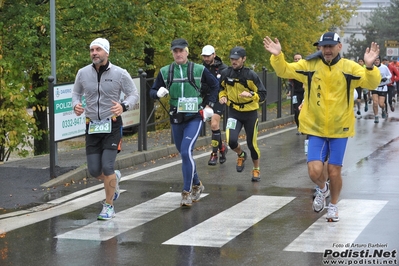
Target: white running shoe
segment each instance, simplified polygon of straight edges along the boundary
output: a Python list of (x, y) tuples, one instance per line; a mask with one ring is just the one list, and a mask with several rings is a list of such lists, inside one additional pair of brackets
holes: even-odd
[(337, 222), (339, 221), (338, 212), (338, 207), (335, 205), (330, 203), (327, 208), (328, 208), (327, 214), (326, 218), (327, 222)]
[(191, 197), (193, 202), (199, 201), (201, 193), (204, 191), (204, 185), (203, 187), (201, 180), (199, 185), (193, 185), (191, 193)]
[(182, 198), (180, 206), (186, 206), (191, 207), (192, 205), (193, 200), (192, 202), (192, 200), (191, 193), (186, 191), (184, 191), (180, 194), (182, 194)]
[(330, 194), (329, 185), (330, 184), (326, 183), (327, 189), (324, 193), (319, 189), (321, 188), (317, 188), (313, 202), (312, 207), (315, 212), (320, 212), (324, 210), (326, 203), (326, 199)]
[(115, 217), (115, 213), (114, 208), (113, 206), (108, 204), (104, 202), (103, 205), (102, 211), (101, 212), (98, 216), (97, 219), (100, 220), (108, 220), (114, 217)]
[(122, 176), (119, 170), (115, 170), (116, 178), (116, 183), (114, 197), (113, 199), (114, 201), (118, 199), (120, 195), (120, 190), (119, 183), (121, 179)]

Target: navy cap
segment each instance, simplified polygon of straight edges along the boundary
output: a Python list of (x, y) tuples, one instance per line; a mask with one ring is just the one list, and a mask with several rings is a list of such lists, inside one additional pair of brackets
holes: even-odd
[(335, 45), (339, 43), (340, 43), (340, 38), (338, 34), (333, 32), (328, 32), (324, 34), (320, 37), (320, 38), (318, 42), (319, 47), (320, 46), (331, 45)]
[(246, 56), (246, 52), (244, 48), (242, 47), (237, 46), (232, 49), (231, 48), (230, 54), (230, 58), (233, 59), (239, 59), (240, 57), (244, 57)]

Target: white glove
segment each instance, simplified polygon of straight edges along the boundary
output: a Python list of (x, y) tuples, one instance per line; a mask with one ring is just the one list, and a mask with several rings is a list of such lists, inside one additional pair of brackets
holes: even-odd
[(160, 87), (157, 92), (157, 96), (160, 98), (164, 97), (170, 92), (164, 87)]
[(213, 116), (214, 113), (212, 108), (208, 107), (205, 107), (203, 110), (203, 120), (204, 122), (209, 121), (210, 121), (212, 116)]

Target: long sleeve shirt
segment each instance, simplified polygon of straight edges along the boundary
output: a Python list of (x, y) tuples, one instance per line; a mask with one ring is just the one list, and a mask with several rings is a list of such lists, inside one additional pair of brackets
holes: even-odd
[(354, 128), (355, 116), (353, 115), (354, 97), (354, 91), (356, 87), (369, 88), (376, 88), (379, 84), (381, 80), (380, 72), (376, 66), (371, 70), (364, 68), (354, 61), (342, 58), (338, 55), (332, 62), (327, 63), (321, 55), (309, 60), (302, 60), (292, 63), (287, 63), (284, 58), (284, 53), (279, 54), (271, 56), (271, 64), (279, 77), (286, 78), (293, 78), (304, 83), (305, 95), (305, 100), (299, 116), (300, 125), (298, 130), (305, 134), (323, 137), (336, 138), (342, 138), (354, 136), (355, 132)]

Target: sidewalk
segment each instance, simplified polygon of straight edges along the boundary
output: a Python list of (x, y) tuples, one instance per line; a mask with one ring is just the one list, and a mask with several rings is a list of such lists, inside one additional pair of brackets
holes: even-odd
[[(63, 193), (54, 189), (60, 186), (67, 186), (77, 182), (83, 182), (89, 175), (86, 166), (86, 158), (84, 144), (84, 137), (82, 137), (67, 141), (67, 143), (59, 143), (56, 171), (56, 178), (50, 180), (50, 160), (49, 155), (37, 156), (19, 159), (13, 159), (0, 165), (0, 215), (2, 210), (9, 210), (24, 208), (46, 202), (52, 198), (52, 189), (57, 193)], [(177, 153), (175, 146), (171, 142), (171, 134), (170, 130), (165, 130), (161, 132), (149, 132), (147, 137), (148, 143), (148, 151), (137, 152), (137, 137), (128, 136), (122, 144), (122, 150), (118, 155), (116, 161), (115, 169), (124, 169), (147, 162), (165, 157)], [(276, 118), (276, 114), (272, 112), (268, 112), (268, 121), (259, 123), (259, 132), (275, 127), (287, 124), (293, 123), (293, 117), (289, 112), (289, 106), (283, 112), (282, 118)], [(210, 147), (211, 141), (209, 125), (207, 128), (207, 135), (199, 138), (196, 144), (196, 148), (205, 146)], [(80, 148), (68, 149), (68, 146), (79, 146)]]

